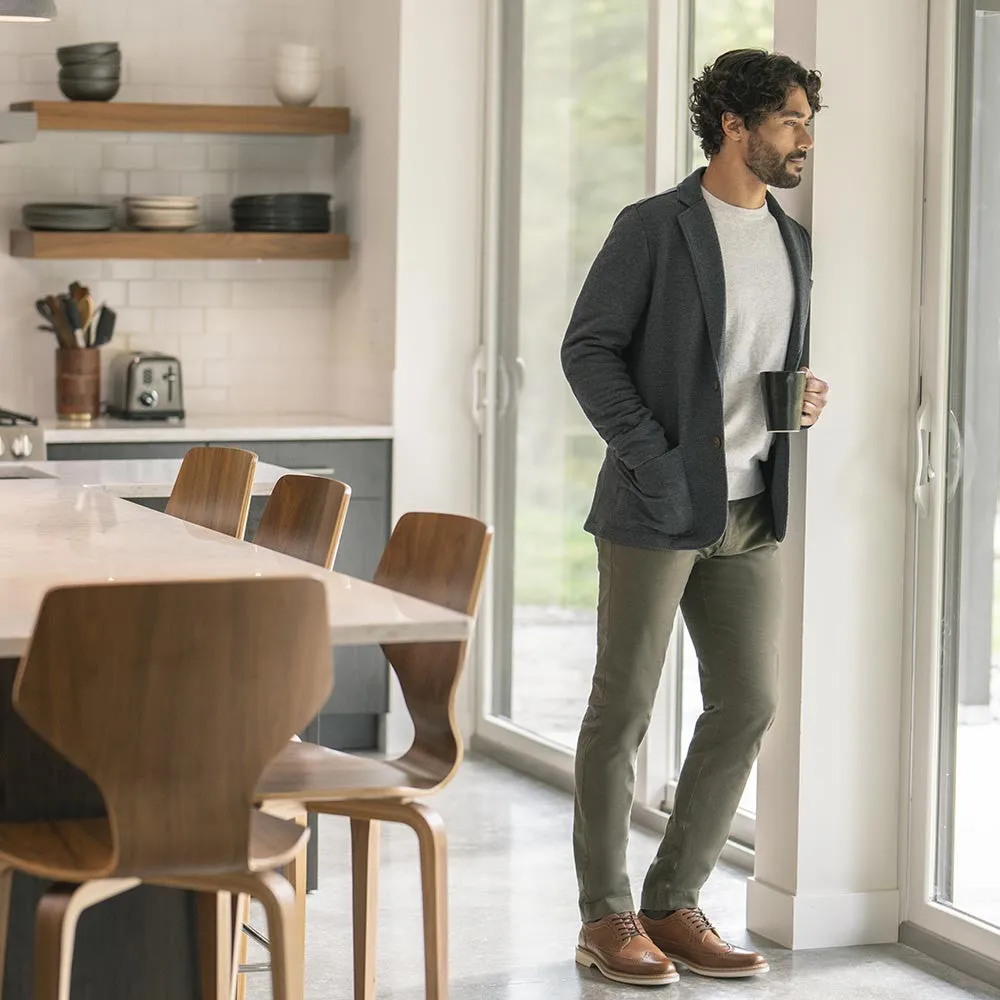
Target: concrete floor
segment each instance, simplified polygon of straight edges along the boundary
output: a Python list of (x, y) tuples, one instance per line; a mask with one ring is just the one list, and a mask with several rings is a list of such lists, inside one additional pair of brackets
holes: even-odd
[[(728, 939), (764, 949), (773, 971), (757, 980), (718, 982), (683, 973), (680, 984), (657, 989), (625, 987), (603, 981), (595, 972), (579, 970), (572, 959), (578, 926), (575, 883), (570, 846), (571, 802), (569, 796), (525, 778), (485, 759), (469, 758), (454, 783), (436, 800), (449, 829), (451, 1000), (596, 1000), (659, 995), (698, 1000), (739, 997), (793, 998), (799, 1000), (953, 1000), (1000, 997), (999, 992), (899, 945), (793, 953), (749, 938), (744, 929), (744, 876), (734, 869), (720, 868), (707, 885), (702, 904)], [(408, 830), (385, 827), (382, 842), (378, 999), (383, 1000), (423, 1000), (420, 895), (415, 838)], [(349, 1000), (352, 996), (348, 822), (334, 818), (322, 818), (320, 888), (308, 902), (307, 1000)], [(657, 845), (655, 836), (636, 829), (630, 847), (630, 866), (636, 886)], [(248, 1000), (262, 1000), (270, 995), (268, 975), (249, 976)]]

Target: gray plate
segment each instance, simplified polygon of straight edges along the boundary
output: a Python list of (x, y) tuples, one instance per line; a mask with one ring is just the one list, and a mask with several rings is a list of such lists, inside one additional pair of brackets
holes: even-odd
[(65, 203), (61, 204), (34, 203), (25, 205), (22, 209), (22, 219), (25, 226), (30, 229), (100, 231), (112, 228), (114, 221), (114, 209), (107, 206)]

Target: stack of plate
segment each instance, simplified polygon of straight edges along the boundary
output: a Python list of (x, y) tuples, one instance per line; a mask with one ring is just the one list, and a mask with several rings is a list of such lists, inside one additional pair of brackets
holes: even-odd
[(331, 227), (330, 202), (332, 196), (325, 194), (292, 194), (253, 195), (238, 197), (231, 202), (234, 231), (283, 232), (319, 233), (329, 232)]
[(114, 209), (108, 206), (89, 204), (67, 203), (30, 203), (22, 207), (22, 219), (26, 228), (33, 230), (78, 231), (103, 231), (110, 230), (114, 223)]
[(181, 231), (193, 228), (200, 224), (202, 218), (199, 199), (195, 197), (173, 196), (126, 197), (125, 202), (127, 224), (131, 227), (144, 230)]

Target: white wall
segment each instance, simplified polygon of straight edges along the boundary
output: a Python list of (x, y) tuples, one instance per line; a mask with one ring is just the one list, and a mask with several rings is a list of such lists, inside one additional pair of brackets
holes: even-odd
[(359, 121), (358, 135), (345, 138), (288, 138), (110, 133), (40, 133), (36, 143), (0, 146), (0, 246), (6, 247), (8, 230), (19, 225), (21, 204), (35, 200), (120, 201), (125, 194), (177, 193), (202, 195), (212, 224), (227, 224), (229, 198), (240, 193), (309, 190), (330, 192), (346, 203), (359, 257), (350, 263), (135, 261), (36, 262), (0, 257), (0, 276), (5, 292), (0, 318), (0, 405), (44, 414), (53, 412), (53, 342), (37, 332), (33, 300), (78, 278), (120, 313), (116, 348), (145, 347), (179, 354), (183, 363), (187, 406), (194, 412), (229, 412), (256, 409), (302, 412), (358, 409), (366, 419), (389, 419), (394, 316), (392, 307), (397, 63), (392, 22), (375, 16), (379, 4), (296, 0), (275, 4), (265, 0), (177, 0), (166, 6), (146, 0), (60, 0), (58, 19), (50, 24), (0, 24), (0, 106), (15, 100), (58, 99), (56, 46), (84, 41), (117, 39), (123, 51), (124, 82), (116, 100), (276, 104), (270, 84), (273, 45), (282, 40), (304, 40), (321, 46), (327, 72), (317, 104), (348, 98)]
[[(786, 553), (792, 576), (802, 575), (801, 639), (786, 644), (782, 659), (784, 701), (760, 765), (755, 877), (748, 895), (748, 926), (785, 945), (807, 947), (896, 940), (899, 919), (897, 861), (900, 716), (904, 627), (905, 529), (912, 490), (908, 489), (908, 444), (914, 404), (910, 375), (914, 333), (923, 124), (920, 96), (924, 89), (925, 15), (921, 5), (909, 0), (780, 0), (776, 5), (776, 46), (822, 70), (826, 108), (817, 119), (811, 218), (815, 258), (812, 330), (812, 368), (831, 383), (831, 400), (820, 426), (809, 432), (804, 526), (800, 521)], [(787, 636), (798, 632), (793, 616)]]
[(331, 404), (367, 421), (390, 420), (396, 321), (396, 239), (399, 161), (400, 42), (400, 0), (335, 0), (336, 46), (334, 101), (352, 108), (351, 135), (336, 139), (334, 163), (338, 201), (343, 207), (343, 225), (352, 238), (352, 259), (333, 269), (334, 316), (331, 343)]
[[(483, 191), (482, 184), (483, 75), (485, 3), (481, 0), (401, 0), (398, 225), (394, 400), (395, 450), (393, 492), (394, 517), (414, 508), (476, 514), (478, 503), (478, 436), (471, 414), (471, 365), (480, 337), (480, 259)], [(459, 711), (464, 731), (469, 732), (472, 718), (469, 676), (463, 682)], [(389, 746), (406, 739), (406, 725), (395, 714), (390, 722)]]

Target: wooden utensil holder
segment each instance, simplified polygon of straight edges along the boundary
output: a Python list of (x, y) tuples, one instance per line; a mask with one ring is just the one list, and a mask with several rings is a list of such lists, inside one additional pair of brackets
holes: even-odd
[(56, 405), (57, 415), (60, 419), (86, 421), (100, 416), (100, 351), (95, 348), (56, 348)]

